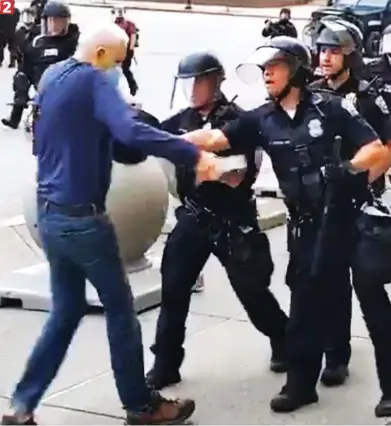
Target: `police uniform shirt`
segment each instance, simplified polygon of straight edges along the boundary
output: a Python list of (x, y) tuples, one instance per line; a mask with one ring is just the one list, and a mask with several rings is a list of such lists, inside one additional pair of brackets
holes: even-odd
[(336, 136), (341, 136), (343, 141), (341, 154), (342, 158), (350, 159), (361, 147), (378, 139), (378, 136), (373, 129), (361, 116), (350, 101), (328, 93), (315, 93), (305, 90), (303, 94), (293, 119), (278, 104), (271, 102), (245, 114), (240, 118), (224, 127), (223, 132), (233, 148), (242, 146), (245, 141), (254, 147), (261, 146), (270, 157), (282, 191), (287, 196), (284, 185), (290, 185), (292, 180), (297, 174), (300, 160), (298, 151), (303, 152), (303, 146), (306, 150), (311, 163), (311, 167), (318, 169), (331, 162), (333, 154), (333, 146), (332, 142)]
[(31, 52), (32, 64), (34, 71), (34, 84), (38, 83), (44, 71), (51, 65), (69, 58), (74, 54), (77, 46), (79, 34), (79, 27), (75, 24), (70, 24), (66, 35), (56, 36), (38, 36), (32, 43), (32, 48)]
[[(205, 182), (200, 185), (196, 185), (195, 175), (193, 170), (176, 167), (177, 187), (178, 195), (183, 202), (186, 197), (196, 197), (200, 201), (202, 200), (203, 205), (215, 210), (220, 207), (224, 211), (226, 204), (233, 204), (233, 196), (237, 196), (239, 201), (243, 199), (245, 202), (252, 197), (253, 193), (251, 188), (256, 179), (257, 173), (256, 154), (253, 148), (249, 150), (246, 146), (238, 147), (234, 149), (230, 149), (217, 153), (218, 156), (225, 157), (240, 155), (244, 155), (247, 162), (247, 169), (246, 174), (241, 184), (237, 187), (233, 188), (219, 182)], [(205, 117), (195, 109), (190, 107), (183, 110), (162, 122), (162, 128), (167, 131), (174, 134), (183, 134), (187, 132), (203, 128), (209, 129), (216, 128), (222, 128), (226, 123), (238, 118), (244, 111), (235, 104), (230, 102), (224, 97), (216, 103), (212, 111)]]
[(359, 82), (352, 76), (334, 91), (328, 84), (326, 79), (322, 79), (311, 84), (309, 88), (330, 90), (334, 93), (352, 101), (359, 112), (378, 134), (384, 143), (391, 139), (391, 117), (386, 103), (382, 96), (378, 95), (371, 87), (367, 88), (368, 83), (364, 81)]

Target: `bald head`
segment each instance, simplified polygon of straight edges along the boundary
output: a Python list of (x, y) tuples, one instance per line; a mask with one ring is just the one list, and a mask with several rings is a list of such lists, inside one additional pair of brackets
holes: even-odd
[(129, 39), (125, 31), (116, 24), (109, 22), (105, 22), (87, 28), (81, 32), (77, 49), (75, 53), (75, 58), (81, 61), (90, 62), (94, 65), (106, 69), (110, 68), (118, 62), (122, 61), (126, 54), (126, 49)]

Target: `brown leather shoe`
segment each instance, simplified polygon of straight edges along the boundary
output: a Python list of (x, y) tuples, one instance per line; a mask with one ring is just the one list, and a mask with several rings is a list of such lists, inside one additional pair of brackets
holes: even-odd
[(143, 410), (139, 412), (135, 412), (127, 411), (126, 425), (171, 425), (182, 424), (191, 417), (195, 409), (195, 401), (188, 399), (181, 399), (171, 400), (164, 398), (158, 393), (154, 391), (151, 403)]

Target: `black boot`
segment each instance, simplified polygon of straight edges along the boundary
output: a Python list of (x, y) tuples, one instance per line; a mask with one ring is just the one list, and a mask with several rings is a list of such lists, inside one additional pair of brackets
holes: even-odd
[(174, 385), (181, 382), (181, 376), (179, 370), (165, 368), (159, 367), (155, 364), (148, 372), (146, 375), (146, 379), (147, 385), (151, 388), (155, 390), (160, 390), (166, 387)]
[(326, 366), (321, 375), (320, 379), (323, 385), (327, 387), (334, 387), (343, 385), (346, 381), (349, 376), (349, 371), (348, 366), (344, 365), (340, 365), (338, 366)]
[(391, 398), (383, 395), (381, 399), (375, 408), (375, 416), (379, 418), (383, 417), (387, 417), (391, 416)]
[(3, 416), (1, 421), (1, 425), (37, 425), (37, 424), (32, 416), (27, 418), (25, 417), (23, 418), (19, 418), (16, 414), (14, 415), (5, 415)]
[(272, 353), (270, 361), (270, 370), (275, 373), (286, 373), (288, 369), (288, 364), (287, 360), (286, 349), (285, 338), (271, 339), (270, 341), (271, 345)]
[(271, 400), (270, 405), (273, 412), (280, 413), (287, 413), (295, 411), (305, 406), (318, 402), (318, 396), (315, 390), (309, 391), (302, 389), (298, 389), (288, 388), (288, 386), (284, 386), (278, 395), (277, 395)]
[(19, 125), (23, 115), (24, 107), (20, 105), (14, 105), (12, 109), (11, 114), (9, 119), (2, 119), (1, 121), (3, 125), (9, 127), (13, 129), (17, 129)]

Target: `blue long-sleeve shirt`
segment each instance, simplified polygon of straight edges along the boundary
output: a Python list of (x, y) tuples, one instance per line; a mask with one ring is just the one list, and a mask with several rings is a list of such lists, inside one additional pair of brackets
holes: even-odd
[(88, 64), (78, 62), (73, 58), (50, 67), (42, 77), (36, 100), (39, 110), (39, 114), (34, 127), (34, 153), (37, 157), (38, 163), (37, 179), (38, 183), (38, 194), (47, 200), (64, 205), (95, 204), (104, 205), (110, 184), (112, 164), (112, 143), (114, 139), (132, 147), (143, 150), (146, 154), (164, 158), (174, 163), (192, 167), (196, 164), (199, 154), (198, 148), (178, 137), (151, 127), (138, 120), (135, 111), (127, 105), (118, 92), (115, 86), (104, 73)]

